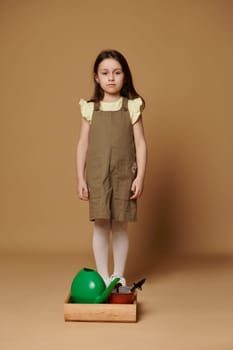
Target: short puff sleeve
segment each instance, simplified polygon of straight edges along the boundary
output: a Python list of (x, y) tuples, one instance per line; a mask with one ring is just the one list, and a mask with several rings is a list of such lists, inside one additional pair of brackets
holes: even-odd
[(143, 101), (142, 101), (141, 97), (139, 97), (137, 98), (132, 100), (128, 100), (128, 108), (132, 124), (136, 123), (136, 122), (140, 116), (142, 112)]
[(89, 123), (91, 123), (94, 109), (94, 103), (92, 102), (87, 102), (86, 100), (82, 99), (80, 99), (79, 103), (81, 111), (81, 113), (82, 117), (86, 119)]

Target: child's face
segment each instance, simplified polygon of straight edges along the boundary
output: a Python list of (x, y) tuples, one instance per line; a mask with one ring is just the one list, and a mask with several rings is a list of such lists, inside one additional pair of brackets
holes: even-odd
[(121, 89), (122, 89), (124, 82), (124, 74), (121, 66), (119, 62), (116, 60), (112, 58), (108, 58), (106, 59), (105, 59), (99, 64), (98, 69), (97, 76), (96, 74), (95, 78), (98, 84), (99, 83), (105, 94), (105, 96), (108, 95), (119, 97)]

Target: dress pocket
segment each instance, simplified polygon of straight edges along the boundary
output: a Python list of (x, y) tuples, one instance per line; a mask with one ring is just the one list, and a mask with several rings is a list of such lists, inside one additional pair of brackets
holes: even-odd
[(129, 200), (129, 199), (131, 195), (131, 189), (132, 183), (136, 176), (137, 170), (136, 162), (131, 160), (120, 160), (118, 163), (116, 174), (115, 194), (116, 198), (127, 200)]

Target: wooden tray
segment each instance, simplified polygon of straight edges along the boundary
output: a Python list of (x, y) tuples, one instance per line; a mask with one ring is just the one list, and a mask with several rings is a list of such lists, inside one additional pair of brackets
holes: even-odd
[(112, 304), (108, 303), (100, 304), (85, 304), (71, 303), (71, 298), (69, 294), (64, 303), (64, 321), (78, 321), (101, 322), (137, 322), (137, 295), (135, 292), (135, 299), (133, 304)]

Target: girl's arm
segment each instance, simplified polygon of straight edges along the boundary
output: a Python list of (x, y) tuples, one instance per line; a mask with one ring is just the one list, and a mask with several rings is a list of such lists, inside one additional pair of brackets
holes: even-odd
[(77, 153), (76, 162), (77, 170), (78, 190), (78, 194), (80, 199), (83, 200), (88, 200), (88, 190), (86, 182), (85, 174), (86, 162), (86, 158), (88, 146), (88, 138), (89, 134), (90, 126), (86, 119), (82, 118), (80, 133), (79, 139), (77, 147)]
[(131, 191), (132, 189), (133, 194), (130, 198), (130, 199), (134, 199), (138, 198), (143, 194), (144, 179), (146, 167), (147, 159), (147, 150), (145, 138), (142, 117), (142, 115), (138, 120), (133, 126), (134, 139), (135, 143), (136, 152), (137, 170), (137, 175), (135, 179), (132, 184)]

